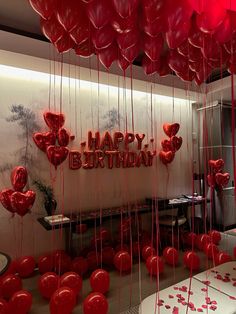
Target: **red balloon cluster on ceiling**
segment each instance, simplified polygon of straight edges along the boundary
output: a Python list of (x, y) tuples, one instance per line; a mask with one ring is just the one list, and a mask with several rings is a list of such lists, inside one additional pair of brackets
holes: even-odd
[(236, 4), (229, 0), (105, 0), (44, 0), (29, 0), (31, 5), (41, 16), (41, 27), (44, 34), (54, 45), (61, 54), (73, 48), (78, 56), (87, 57), (96, 54), (101, 63), (108, 69), (114, 61), (117, 61), (121, 69), (125, 70), (138, 56), (142, 56), (142, 67), (147, 75), (157, 73), (161, 76), (169, 75), (172, 71), (184, 81), (194, 81), (199, 85), (207, 79), (214, 69), (227, 67), (230, 72), (236, 73)]

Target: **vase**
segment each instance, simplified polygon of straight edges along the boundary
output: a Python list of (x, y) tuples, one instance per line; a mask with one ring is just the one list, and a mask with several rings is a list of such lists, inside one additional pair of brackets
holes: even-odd
[(55, 211), (56, 211), (57, 203), (55, 199), (49, 199), (51, 200), (47, 200), (44, 202), (44, 206), (48, 216), (50, 216), (54, 215)]

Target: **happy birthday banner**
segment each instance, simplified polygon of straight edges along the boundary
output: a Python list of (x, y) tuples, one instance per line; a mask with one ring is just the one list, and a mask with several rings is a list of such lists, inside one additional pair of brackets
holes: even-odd
[[(86, 169), (99, 168), (106, 168), (112, 169), (113, 167), (118, 168), (122, 167), (123, 168), (139, 167), (142, 165), (149, 167), (153, 165), (153, 159), (156, 155), (156, 151), (147, 150), (148, 144), (144, 144), (144, 150), (142, 143), (145, 137), (145, 134), (139, 134), (116, 132), (112, 135), (107, 130), (103, 136), (101, 136), (100, 132), (96, 132), (88, 131), (88, 139), (87, 150), (83, 150), (86, 146), (86, 142), (81, 143), (81, 152), (74, 150), (69, 153), (69, 165), (70, 169), (78, 169), (82, 168)], [(137, 151), (130, 150), (132, 144), (136, 144)], [(153, 139), (149, 140), (153, 143)]]

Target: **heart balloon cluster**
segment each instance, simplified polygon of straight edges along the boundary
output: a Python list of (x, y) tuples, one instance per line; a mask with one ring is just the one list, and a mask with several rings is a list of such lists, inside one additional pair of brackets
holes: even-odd
[(165, 133), (169, 138), (170, 139), (165, 139), (161, 141), (162, 150), (160, 151), (159, 156), (159, 157), (163, 164), (167, 164), (172, 162), (174, 160), (175, 154), (180, 148), (182, 145), (182, 137), (177, 137), (176, 135), (178, 132), (180, 127), (179, 123), (175, 123), (171, 124), (166, 123), (163, 125), (163, 129)]
[(69, 133), (63, 126), (65, 122), (65, 118), (64, 114), (60, 113), (54, 113), (49, 111), (45, 112), (43, 116), (46, 124), (49, 128), (51, 130), (47, 132), (38, 132), (33, 134), (33, 139), (35, 143), (39, 149), (46, 153), (48, 160), (56, 167), (66, 160), (67, 156), (68, 156), (69, 150), (67, 146), (71, 138)]
[(221, 190), (228, 184), (230, 178), (230, 174), (226, 172), (225, 173), (223, 172), (224, 160), (222, 159), (218, 159), (216, 160), (209, 160), (208, 163), (210, 170), (210, 174), (207, 175), (207, 181), (208, 185), (212, 188), (217, 188)]
[(113, 0), (69, 0), (65, 1), (55, 0), (29, 0), (32, 7), (41, 17), (41, 28), (43, 33), (53, 44), (60, 54), (73, 48), (80, 57), (89, 57), (95, 53), (101, 63), (108, 69), (115, 60), (122, 70), (126, 70), (138, 56), (142, 59), (142, 68), (147, 75), (157, 73), (161, 76), (169, 75), (172, 71), (184, 81), (194, 81), (199, 85), (204, 82), (215, 68), (226, 66), (231, 73), (236, 73), (236, 6), (235, 1), (223, 0)]
[(31, 190), (23, 191), (28, 179), (28, 174), (26, 168), (22, 166), (17, 166), (12, 170), (11, 174), (11, 178), (12, 188), (4, 189), (0, 191), (0, 201), (4, 208), (13, 214), (17, 213), (18, 215), (23, 216), (28, 213), (34, 204), (36, 195), (34, 191)]

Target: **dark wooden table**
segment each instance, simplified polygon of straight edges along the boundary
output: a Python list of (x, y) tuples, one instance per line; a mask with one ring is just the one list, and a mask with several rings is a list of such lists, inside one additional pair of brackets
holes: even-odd
[(125, 215), (132, 216), (136, 214), (143, 214), (152, 212), (155, 209), (156, 212), (175, 208), (180, 208), (187, 213), (188, 207), (194, 205), (203, 204), (207, 200), (202, 198), (201, 200), (180, 199), (179, 202), (174, 203), (170, 203), (169, 199), (155, 198), (148, 198), (141, 205), (131, 204), (128, 206), (124, 206), (118, 207), (99, 210), (84, 211), (84, 212), (68, 215), (64, 215), (70, 218), (70, 222), (63, 223), (51, 224), (42, 217), (38, 218), (38, 222), (47, 230), (65, 229), (65, 246), (67, 251), (70, 251), (70, 247), (68, 247), (72, 241), (72, 236), (76, 231), (76, 226), (82, 224), (86, 224), (88, 228), (96, 226), (100, 226), (101, 220), (103, 224), (107, 220), (120, 217), (121, 215)]

